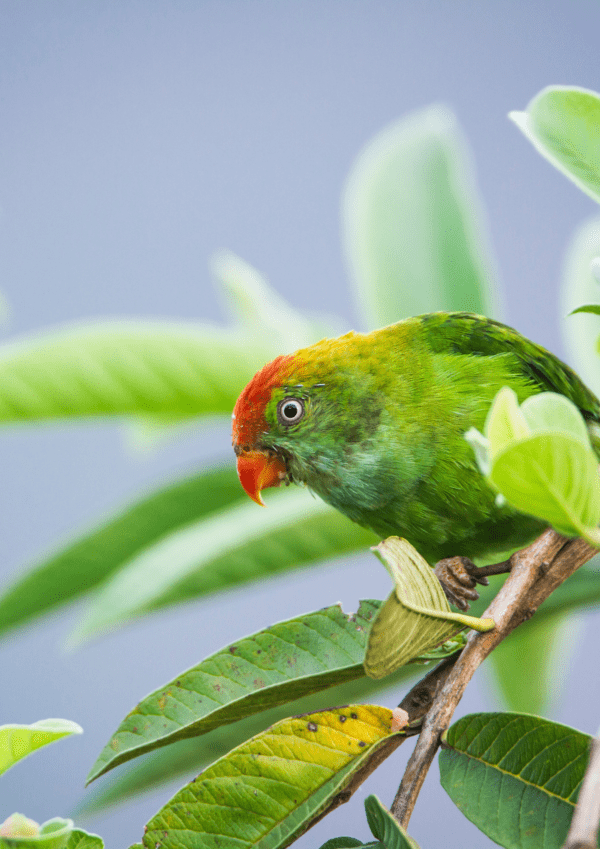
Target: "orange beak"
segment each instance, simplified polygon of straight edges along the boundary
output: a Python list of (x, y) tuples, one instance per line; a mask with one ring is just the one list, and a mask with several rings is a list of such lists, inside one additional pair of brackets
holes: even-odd
[(270, 487), (279, 486), (286, 475), (286, 464), (276, 456), (256, 451), (250, 451), (239, 455), (237, 461), (237, 469), (239, 478), (243, 488), (252, 500), (261, 505), (265, 506), (260, 494), (263, 489)]

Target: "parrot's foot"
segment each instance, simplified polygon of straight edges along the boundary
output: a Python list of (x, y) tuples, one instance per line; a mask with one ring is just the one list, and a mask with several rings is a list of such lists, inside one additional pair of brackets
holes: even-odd
[(461, 610), (469, 610), (469, 601), (476, 601), (480, 596), (475, 589), (476, 584), (485, 585), (489, 583), (487, 578), (478, 574), (478, 568), (469, 558), (457, 556), (439, 560), (434, 569), (436, 576), (440, 582), (449, 602)]

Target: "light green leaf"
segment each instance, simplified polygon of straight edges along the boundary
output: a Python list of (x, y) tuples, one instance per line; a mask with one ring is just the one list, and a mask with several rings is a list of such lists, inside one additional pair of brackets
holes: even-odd
[(284, 720), (243, 744), (215, 763), (173, 797), (147, 825), (143, 840), (146, 849), (154, 849), (157, 842), (165, 849), (180, 849), (183, 842), (187, 849), (214, 849), (228, 842), (242, 849), (283, 849), (307, 829), (318, 816), (326, 811), (340, 791), (352, 792), (366, 774), (369, 761), (375, 753), (391, 752), (400, 741), (393, 731), (393, 712), (387, 708), (363, 705), (352, 705)]
[(569, 316), (581, 313), (585, 313), (597, 315), (600, 315), (600, 304), (586, 304), (588, 305), (583, 305), (573, 310), (569, 314)]
[(582, 535), (593, 545), (600, 545), (600, 534), (596, 527), (600, 519), (600, 483), (597, 470), (598, 464), (590, 448), (586, 448), (581, 441), (572, 436), (561, 433), (537, 433), (506, 448), (497, 455), (492, 466), (489, 478), (491, 482), (513, 507), (523, 512), (545, 520), (559, 531), (571, 536)]
[(21, 814), (15, 813), (0, 825), (0, 849), (62, 849), (68, 845), (73, 828), (73, 821), (69, 819), (54, 818), (45, 822), (41, 826)]
[(583, 304), (600, 302), (600, 286), (593, 272), (593, 262), (600, 254), (600, 218), (594, 217), (581, 225), (575, 233), (566, 254), (562, 276), (559, 307), (560, 313), (560, 327), (570, 362), (585, 382), (596, 394), (600, 395), (600, 358), (598, 354), (597, 344), (600, 333), (600, 322), (595, 315), (581, 313), (574, 316), (568, 315)]
[(264, 511), (247, 500), (198, 523), (194, 523), (172, 534), (135, 557), (99, 591), (86, 618), (75, 633), (73, 642), (84, 639), (152, 610), (226, 587), (241, 584), (308, 565), (327, 558), (366, 547), (374, 542), (374, 534), (361, 528), (303, 490), (272, 494)]
[(395, 537), (390, 537), (372, 549), (388, 570), (395, 584), (395, 588), (382, 607), (372, 625), (364, 665), (366, 673), (373, 678), (381, 678), (415, 658), (453, 638), (460, 631), (467, 627), (485, 631), (495, 627), (492, 619), (482, 619), (451, 612), (449, 605), (440, 583), (429, 565), (406, 540)]
[(29, 755), (36, 750), (66, 736), (83, 733), (83, 729), (76, 723), (68, 720), (58, 719), (47, 719), (35, 722), (29, 725), (8, 724), (0, 726), (0, 774), (6, 771), (18, 761)]
[[(77, 828), (72, 831), (68, 841), (66, 849), (103, 849), (104, 845), (102, 838), (96, 834), (90, 833), (82, 829)], [(141, 849), (141, 844), (138, 845)]]
[(100, 778), (100, 789), (90, 789), (77, 811), (78, 816), (84, 814), (88, 815), (108, 807), (122, 804), (131, 798), (171, 782), (181, 783), (182, 778), (187, 780), (216, 758), (226, 754), (233, 748), (241, 744), (267, 727), (289, 716), (315, 712), (323, 709), (324, 705), (340, 705), (379, 700), (383, 691), (396, 701), (396, 690), (418, 674), (418, 666), (410, 665), (401, 668), (382, 683), (365, 676), (336, 686), (327, 691), (326, 699), (322, 693), (316, 693), (249, 717), (233, 724), (219, 728), (200, 737), (182, 740), (143, 756), (138, 760), (124, 765), (119, 772), (103, 782)]
[(568, 434), (579, 440), (585, 448), (591, 448), (590, 438), (586, 423), (578, 408), (566, 397), (560, 393), (546, 392), (526, 398), (521, 406), (521, 411), (531, 432), (549, 432), (558, 431), (564, 434)]
[(273, 625), (257, 634), (238, 640), (177, 677), (144, 699), (123, 721), (96, 761), (88, 777), (91, 781), (121, 763), (163, 745), (201, 734), (259, 712), (365, 675), (362, 665), (367, 640), (366, 635), (380, 602), (364, 601), (355, 615), (346, 615), (339, 604)]
[(567, 727), (532, 715), (509, 713), (483, 713), (466, 716), (453, 725), (444, 736), (439, 761), (442, 786), (464, 815), (489, 837), (507, 849), (560, 849), (564, 842), (586, 766), (591, 736)]
[(268, 339), (279, 354), (291, 353), (300, 348), (305, 347), (317, 341), (329, 332), (325, 325), (314, 321), (292, 307), (276, 292), (269, 286), (257, 270), (231, 252), (223, 251), (213, 256), (212, 267), (213, 273), (225, 296), (228, 307), (233, 317), (246, 332), (250, 332), (258, 338), (263, 336)]
[(360, 306), (370, 329), (389, 324), (405, 317), (438, 310), (463, 310), (499, 317), (495, 276), (489, 254), (480, 201), (474, 182), (469, 153), (456, 118), (447, 107), (435, 105), (410, 115), (384, 130), (369, 143), (353, 166), (346, 185), (342, 207), (344, 244)]
[(88, 591), (124, 566), (130, 559), (143, 550), (150, 549), (161, 539), (193, 521), (216, 513), (232, 504), (246, 502), (246, 498), (232, 464), (223, 469), (210, 469), (192, 477), (173, 483), (146, 496), (126, 508), (118, 511), (100, 526), (83, 534), (29, 571), (21, 574), (15, 583), (7, 587), (0, 598), (0, 633), (15, 627), (57, 606), (64, 604)]
[(600, 202), (600, 96), (594, 91), (577, 87), (549, 86), (541, 91), (529, 104), (525, 112), (511, 112), (510, 116), (539, 152), (589, 196)]
[(386, 849), (419, 849), (418, 844), (408, 836), (402, 827), (375, 795), (369, 795), (365, 801), (365, 809), (368, 821), (372, 834), (379, 840)]
[(488, 413), (485, 424), (485, 434), (489, 443), (490, 458), (492, 462), (497, 454), (507, 445), (516, 440), (529, 436), (530, 429), (518, 403), (517, 395), (510, 387), (505, 386), (496, 395)]
[(201, 415), (230, 414), (238, 394), (257, 369), (277, 353), (267, 337), (257, 337), (212, 326), (180, 322), (115, 321), (84, 325), (77, 325), (6, 345), (0, 349), (0, 422), (36, 421), (48, 419), (113, 415), (150, 415), (164, 418), (168, 422)]

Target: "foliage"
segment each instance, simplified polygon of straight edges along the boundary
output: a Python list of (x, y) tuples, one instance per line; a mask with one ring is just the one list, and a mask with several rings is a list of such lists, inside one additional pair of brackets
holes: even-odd
[[(367, 600), (350, 616), (334, 605), (278, 623), (225, 647), (146, 697), (122, 722), (90, 771), (90, 780), (141, 755), (152, 753), (113, 784), (117, 791), (96, 798), (97, 807), (179, 773), (183, 765), (205, 766), (210, 748), (220, 756), (169, 800), (147, 825), (142, 846), (235, 847), (283, 849), (354, 790), (406, 736), (406, 712), (357, 702), (374, 694), (372, 677), (401, 682), (417, 664), (454, 654), (465, 645), (465, 628), (489, 629), (491, 621), (452, 613), (427, 563), (405, 542), (392, 537), (374, 549), (395, 582), (387, 601)], [(229, 463), (159, 487), (33, 566), (0, 596), (0, 632), (7, 633), (82, 595), (92, 597), (73, 644), (158, 609), (294, 568), (306, 568), (375, 543), (374, 537), (304, 493), (277, 493), (266, 512), (247, 504)], [(228, 253), (214, 260), (213, 270), (232, 317), (228, 328), (194, 323), (117, 321), (68, 327), (5, 344), (0, 350), (0, 420), (8, 423), (118, 416), (146, 440), (174, 436), (182, 422), (198, 427), (210, 417), (229, 415), (240, 389), (263, 362), (335, 331), (331, 322), (300, 314), (271, 290), (254, 269)], [(344, 240), (357, 298), (368, 328), (439, 308), (498, 314), (499, 295), (485, 243), (467, 150), (454, 116), (437, 105), (412, 115), (380, 134), (359, 157), (348, 180), (343, 202)], [(558, 847), (565, 835), (585, 769), (589, 736), (522, 712), (465, 716), (448, 729), (440, 759), (441, 782), (454, 802), (481, 830), (505, 847)], [(519, 404), (507, 387), (495, 398), (483, 433), (467, 434), (482, 470), (500, 498), (566, 532), (599, 543), (600, 497), (596, 459), (584, 420), (568, 400), (548, 392)], [(543, 90), (524, 111), (510, 115), (536, 148), (590, 196), (600, 201), (600, 97), (589, 90), (555, 87)], [(567, 265), (563, 308), (574, 315), (564, 323), (578, 367), (599, 350), (596, 293), (600, 227), (597, 219), (576, 235)], [(519, 651), (550, 676), (547, 637), (568, 612), (600, 601), (600, 576), (592, 567), (576, 574), (536, 616), (534, 628), (519, 630)], [(16, 813), (0, 827), (0, 848), (101, 849), (102, 840), (56, 818), (41, 826)], [(379, 800), (370, 795), (364, 807), (374, 841), (335, 836), (320, 849), (419, 849)], [(0, 726), (0, 772), (50, 740), (81, 730), (73, 723), (54, 720), (27, 726)], [(499, 647), (497, 669), (505, 693), (531, 693), (527, 664), (509, 663), (510, 651)], [(327, 694), (343, 694), (348, 706), (329, 708)], [(221, 749), (203, 741), (219, 729)]]

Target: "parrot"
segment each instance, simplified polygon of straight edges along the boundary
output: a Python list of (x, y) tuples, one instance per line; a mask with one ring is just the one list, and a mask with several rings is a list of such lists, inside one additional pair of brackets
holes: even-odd
[(369, 333), (351, 332), (275, 358), (254, 376), (237, 399), (232, 416), (232, 439), (241, 486), (252, 499), (262, 505), (261, 490), (291, 483), (303, 485), (345, 516), (383, 538), (394, 535), (406, 538), (430, 563), (450, 564), (450, 575), (438, 570), (448, 598), (464, 610), (477, 595), (473, 585), (488, 582), (477, 578), (473, 558), (489, 560), (497, 553), (518, 550), (533, 541), (548, 525), (540, 519), (525, 514), (500, 501), (480, 471), (473, 450), (463, 436), (472, 426), (482, 432), (493, 398), (504, 385), (513, 388), (520, 403), (533, 394), (549, 391), (562, 394), (578, 407), (586, 422), (596, 454), (600, 448), (600, 402), (572, 369), (547, 350), (507, 326), (489, 318), (465, 312), (436, 312), (406, 319)]

